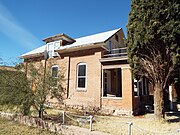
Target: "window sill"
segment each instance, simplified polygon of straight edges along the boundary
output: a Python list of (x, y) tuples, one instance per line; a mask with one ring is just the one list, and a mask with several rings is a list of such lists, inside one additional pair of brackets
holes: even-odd
[(103, 99), (112, 99), (121, 100), (123, 98), (121, 97), (100, 97)]
[(76, 91), (79, 92), (87, 92), (87, 89), (85, 88), (76, 88)]

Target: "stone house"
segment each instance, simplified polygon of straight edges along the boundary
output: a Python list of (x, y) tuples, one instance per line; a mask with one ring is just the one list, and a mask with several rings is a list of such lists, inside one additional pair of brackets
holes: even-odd
[[(149, 86), (148, 81), (144, 78), (138, 81), (133, 79), (128, 62), (127, 52), (126, 47), (124, 41), (124, 35), (123, 31), (121, 28), (117, 29), (92, 35), (74, 39), (68, 36), (64, 33), (56, 35), (43, 39), (45, 45), (40, 47), (25, 54), (19, 57), (23, 59), (25, 64), (31, 61), (38, 64), (39, 62), (46, 63), (45, 62), (55, 61), (51, 68), (52, 72), (61, 71), (65, 72), (66, 82), (66, 96), (64, 100), (65, 105), (70, 107), (74, 107), (79, 109), (88, 108), (96, 108), (116, 114), (123, 115), (133, 115), (138, 113), (142, 109), (142, 105), (151, 104), (151, 98), (152, 93), (148, 91)], [(54, 99), (52, 102), (56, 102)]]

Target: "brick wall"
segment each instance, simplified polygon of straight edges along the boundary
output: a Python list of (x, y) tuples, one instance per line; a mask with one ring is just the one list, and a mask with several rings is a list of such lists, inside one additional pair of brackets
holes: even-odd
[[(92, 107), (100, 107), (100, 98), (101, 80), (101, 65), (99, 61), (99, 60), (101, 57), (101, 52), (94, 52), (93, 54), (89, 53), (94, 50), (88, 50), (87, 53), (92, 55), (81, 55), (81, 52), (79, 52), (79, 56), (70, 58), (70, 69), (69, 88), (69, 95), (67, 100), (65, 101), (67, 105), (72, 105), (70, 106), (77, 105), (87, 107), (87, 106)], [(86, 63), (87, 76), (86, 77), (86, 89), (81, 89), (77, 88), (77, 65), (80, 63)], [(83, 51), (82, 53), (84, 53)]]
[(105, 109), (110, 109), (114, 111), (118, 110), (119, 115), (122, 114), (132, 115), (133, 109), (133, 102), (134, 98), (132, 86), (132, 77), (130, 69), (130, 68), (127, 64), (125, 65), (119, 65), (122, 70), (122, 97), (103, 97), (102, 102), (102, 107)]

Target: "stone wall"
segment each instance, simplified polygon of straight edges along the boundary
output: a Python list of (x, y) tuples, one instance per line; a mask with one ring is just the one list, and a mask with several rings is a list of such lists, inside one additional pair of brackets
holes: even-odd
[(69, 125), (71, 126), (67, 125), (62, 125), (62, 123), (57, 123), (45, 121), (39, 118), (30, 117), (28, 116), (24, 116), (21, 114), (15, 114), (14, 112), (14, 114), (2, 112), (0, 112), (0, 117), (10, 120), (12, 120), (28, 126), (39, 128), (45, 129), (47, 130), (61, 134), (68, 135), (85, 135), (83, 134), (90, 135), (108, 135), (108, 134), (96, 131), (91, 132), (89, 129), (82, 128), (75, 126)]

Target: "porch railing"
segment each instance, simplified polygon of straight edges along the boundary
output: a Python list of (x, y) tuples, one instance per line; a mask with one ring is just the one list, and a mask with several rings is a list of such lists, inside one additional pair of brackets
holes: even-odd
[(127, 55), (127, 47), (123, 47), (125, 48), (117, 48), (109, 50), (105, 52), (104, 53), (103, 57), (105, 58), (112, 57), (126, 57)]

